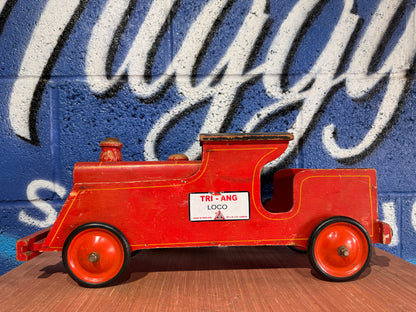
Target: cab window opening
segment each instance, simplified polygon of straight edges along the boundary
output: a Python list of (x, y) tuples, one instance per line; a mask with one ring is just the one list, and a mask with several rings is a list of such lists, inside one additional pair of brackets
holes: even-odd
[(263, 206), (266, 211), (273, 213), (283, 213), (288, 212), (292, 209), (293, 205), (293, 184), (294, 178), (299, 169), (286, 169), (280, 170), (276, 172), (271, 172), (271, 170), (266, 170), (263, 168), (261, 176), (261, 197)]

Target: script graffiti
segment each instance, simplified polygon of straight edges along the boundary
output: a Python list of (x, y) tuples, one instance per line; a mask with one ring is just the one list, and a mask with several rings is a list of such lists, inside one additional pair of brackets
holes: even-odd
[(50, 191), (55, 193), (62, 199), (66, 194), (66, 189), (59, 184), (51, 181), (39, 179), (40, 180), (33, 180), (27, 187), (26, 194), (27, 192), (27, 199), (44, 215), (44, 219), (39, 219), (34, 217), (29, 214), (24, 210), (21, 210), (18, 217), (20, 222), (30, 225), (42, 228), (50, 226), (55, 222), (57, 216), (57, 212), (47, 201), (42, 199), (38, 194), (41, 190), (45, 190)]
[[(233, 8), (234, 0), (212, 0), (207, 2), (192, 22), (178, 50), (162, 74), (153, 76), (152, 69), (162, 38), (168, 32), (181, 1), (171, 0), (153, 0), (147, 13), (122, 62), (115, 69), (114, 58), (119, 42), (138, 1), (108, 0), (92, 30), (85, 58), (85, 72), (88, 85), (97, 97), (113, 97), (122, 86), (127, 84), (132, 92), (145, 103), (156, 103), (169, 88), (175, 87), (181, 100), (155, 122), (147, 135), (144, 151), (147, 160), (157, 159), (157, 146), (167, 130), (180, 120), (193, 108), (203, 103), (209, 103), (209, 110), (199, 132), (227, 132), (239, 94), (254, 82), (262, 82), (265, 92), (273, 103), (251, 113), (252, 117), (240, 128), (245, 132), (259, 131), (272, 117), (286, 110), (298, 111), (296, 118), (286, 131), (293, 133), (295, 137), (278, 163), (287, 162), (296, 152), (314, 126), (317, 117), (334, 94), (342, 88), (349, 97), (360, 105), (360, 101), (378, 91), (378, 87), (383, 84), (384, 94), (376, 115), (366, 134), (353, 146), (341, 147), (336, 140), (345, 133), (340, 133), (335, 123), (326, 124), (322, 133), (322, 142), (330, 156), (341, 162), (355, 162), (369, 154), (377, 145), (389, 129), (399, 113), (410, 86), (416, 47), (413, 42), (415, 11), (406, 1), (382, 0), (364, 29), (362, 18), (357, 14), (354, 0), (342, 0), (343, 7), (327, 42), (310, 70), (291, 85), (288, 80), (294, 56), (304, 37), (329, 0), (298, 0), (276, 31), (262, 63), (254, 61), (271, 25), (270, 11), (271, 3), (266, 0), (253, 0), (248, 11), (235, 36), (209, 74), (196, 80), (198, 69), (222, 21)], [(9, 102), (11, 127), (18, 136), (34, 144), (39, 143), (36, 126), (36, 116), (44, 89), (60, 51), (89, 1), (70, 1), (48, 0), (25, 52)], [(195, 159), (201, 150), (196, 139), (185, 153)], [(406, 18), (404, 29), (387, 49), (399, 24)]]
[[(399, 245), (400, 239), (400, 232), (399, 232), (397, 220), (396, 215), (396, 211), (397, 209), (394, 202), (390, 201), (382, 203), (381, 207), (383, 212), (384, 218), (384, 222), (388, 223), (391, 227), (393, 234), (392, 240), (389, 246), (392, 247)], [(412, 215), (412, 223), (414, 219)], [(416, 230), (416, 228), (414, 225), (414, 229)]]

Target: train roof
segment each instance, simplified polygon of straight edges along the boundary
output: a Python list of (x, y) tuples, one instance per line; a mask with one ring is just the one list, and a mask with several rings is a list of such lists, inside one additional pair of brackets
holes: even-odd
[(279, 140), (286, 141), (293, 140), (293, 134), (284, 132), (271, 132), (267, 133), (226, 133), (204, 134), (200, 134), (200, 142), (221, 141), (255, 141), (260, 140), (264, 141)]

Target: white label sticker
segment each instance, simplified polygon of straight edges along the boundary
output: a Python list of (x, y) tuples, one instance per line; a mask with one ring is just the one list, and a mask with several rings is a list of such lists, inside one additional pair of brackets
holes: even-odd
[(249, 220), (249, 192), (223, 192), (221, 193), (190, 193), (189, 196), (190, 218), (191, 221), (203, 221), (226, 220)]

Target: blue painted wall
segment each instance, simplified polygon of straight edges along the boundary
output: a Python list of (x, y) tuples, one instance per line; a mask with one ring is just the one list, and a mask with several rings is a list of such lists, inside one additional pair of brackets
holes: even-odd
[[(285, 167), (372, 167), (378, 170), (379, 216), (392, 225), (395, 235), (392, 244), (383, 248), (409, 261), (416, 259), (416, 155), (414, 66), (416, 47), (414, 32), (415, 10), (414, 1), (378, 0), (268, 0), (155, 1), (119, 0), (9, 0), (0, 4), (0, 145), (2, 150), (0, 168), (0, 275), (16, 266), (14, 244), (17, 239), (52, 224), (71, 188), (73, 164), (78, 161), (97, 161), (99, 154), (99, 142), (107, 136), (119, 137), (124, 144), (123, 155), (125, 160), (166, 159), (169, 154), (181, 152), (193, 158), (199, 157), (198, 133), (205, 132), (289, 131), (296, 135), (286, 154), (270, 166), (272, 171)], [(271, 190), (266, 180), (265, 193)]]

